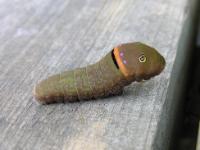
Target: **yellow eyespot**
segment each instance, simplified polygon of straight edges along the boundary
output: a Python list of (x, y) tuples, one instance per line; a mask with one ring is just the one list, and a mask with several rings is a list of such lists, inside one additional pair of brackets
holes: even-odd
[(139, 58), (139, 62), (143, 63), (146, 62), (146, 58), (144, 54), (142, 54)]

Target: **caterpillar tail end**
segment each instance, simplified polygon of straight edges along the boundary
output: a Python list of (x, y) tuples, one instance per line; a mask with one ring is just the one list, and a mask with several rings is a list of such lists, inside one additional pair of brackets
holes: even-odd
[(35, 85), (32, 92), (35, 99), (35, 100), (41, 104), (50, 104), (55, 103), (62, 102), (64, 103), (66, 101), (68, 100), (65, 100), (63, 95), (59, 93), (56, 93), (54, 89), (55, 88), (50, 88), (47, 83), (48, 83), (48, 80), (44, 80), (39, 83)]
[(45, 98), (40, 96), (37, 89), (37, 85), (35, 85), (32, 92), (35, 99), (35, 100), (41, 104), (47, 104), (46, 100), (45, 99)]
[(43, 105), (53, 103), (57, 101), (54, 101), (53, 97), (49, 96), (45, 96), (41, 94), (40, 89), (40, 84), (36, 84), (33, 89), (33, 95), (35, 99), (38, 103), (43, 104)]

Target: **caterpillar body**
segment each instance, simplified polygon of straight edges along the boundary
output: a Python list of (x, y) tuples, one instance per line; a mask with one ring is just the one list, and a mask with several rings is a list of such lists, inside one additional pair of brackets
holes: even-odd
[(164, 69), (165, 65), (165, 61), (164, 57), (159, 54), (155, 49), (151, 47), (139, 42), (132, 43), (122, 44), (116, 47), (95, 64), (90, 65), (83, 68), (79, 68), (72, 70), (66, 71), (56, 75), (51, 76), (46, 79), (42, 81), (34, 87), (34, 95), (39, 102), (43, 104), (58, 102), (68, 102), (80, 100), (97, 99), (95, 98), (107, 97), (113, 95), (120, 95), (123, 91), (123, 87), (128, 85), (134, 81), (140, 81), (144, 79), (146, 80), (160, 73)]

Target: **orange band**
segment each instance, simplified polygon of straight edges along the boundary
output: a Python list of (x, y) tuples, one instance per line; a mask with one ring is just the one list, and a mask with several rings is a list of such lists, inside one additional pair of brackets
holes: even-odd
[(126, 77), (128, 77), (129, 74), (127, 69), (125, 65), (124, 65), (122, 60), (120, 56), (120, 52), (118, 48), (116, 48), (118, 47), (114, 48), (114, 55), (118, 65), (121, 71), (124, 75)]

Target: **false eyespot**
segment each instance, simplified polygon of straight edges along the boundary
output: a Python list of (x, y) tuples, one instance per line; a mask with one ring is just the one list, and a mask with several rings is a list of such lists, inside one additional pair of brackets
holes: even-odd
[(142, 63), (146, 62), (146, 57), (143, 53), (138, 59), (140, 60), (138, 61)]

